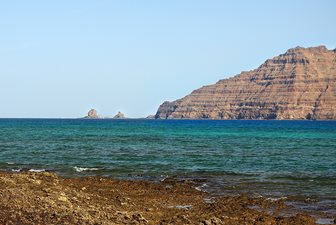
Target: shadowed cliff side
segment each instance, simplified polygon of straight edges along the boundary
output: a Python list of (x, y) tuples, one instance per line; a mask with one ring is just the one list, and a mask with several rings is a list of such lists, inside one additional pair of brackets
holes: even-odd
[(251, 71), (241, 73), (231, 78), (218, 81), (216, 84), (205, 86), (178, 100), (171, 102), (164, 102), (159, 108), (155, 116), (158, 119), (261, 119), (306, 119), (313, 120), (317, 119), (326, 120), (336, 120), (336, 50), (329, 50), (324, 46), (307, 48), (297, 47), (289, 50), (285, 53), (271, 59), (266, 60), (263, 64), (256, 69)]

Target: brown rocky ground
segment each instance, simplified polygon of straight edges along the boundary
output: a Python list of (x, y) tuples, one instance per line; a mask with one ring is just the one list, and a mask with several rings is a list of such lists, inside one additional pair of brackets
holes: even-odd
[[(281, 201), (272, 202), (262, 198), (253, 199), (246, 196), (232, 197), (222, 197), (212, 198), (206, 193), (197, 190), (188, 182), (165, 181), (159, 183), (143, 181), (128, 181), (97, 177), (75, 178), (62, 178), (52, 173), (45, 172), (43, 173), (0, 173), (0, 224), (228, 224), (232, 225), (249, 224), (314, 224), (315, 219), (307, 215), (299, 214), (293, 217), (282, 217), (276, 212), (286, 207)], [(272, 215), (265, 212), (272, 208)]]

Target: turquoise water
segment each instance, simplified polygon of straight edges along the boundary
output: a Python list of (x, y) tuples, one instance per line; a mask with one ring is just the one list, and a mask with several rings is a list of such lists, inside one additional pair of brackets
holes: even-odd
[[(312, 199), (313, 205), (329, 212), (336, 212), (336, 121), (221, 121), (195, 120), (101, 120), (57, 119), (0, 119), (0, 170), (10, 171), (37, 170), (50, 170), (65, 176), (101, 175), (129, 179), (140, 179), (159, 180), (167, 178), (194, 180), (201, 188), (216, 194), (231, 194), (246, 192), (250, 194), (275, 197), (294, 196), (298, 199)], [(311, 207), (310, 204), (302, 207)]]

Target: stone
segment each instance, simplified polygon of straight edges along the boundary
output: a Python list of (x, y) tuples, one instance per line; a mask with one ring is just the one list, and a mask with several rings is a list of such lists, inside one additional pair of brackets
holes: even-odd
[(145, 118), (148, 119), (155, 119), (155, 115), (149, 115)]
[(329, 50), (324, 46), (306, 48), (298, 47), (290, 49), (285, 53), (271, 59), (266, 60), (262, 65), (252, 71), (242, 72), (238, 75), (227, 79), (220, 80), (216, 84), (204, 86), (194, 91), (190, 94), (180, 99), (170, 102), (166, 101), (158, 108), (155, 118), (160, 119), (265, 119), (291, 120), (295, 119), (322, 120), (336, 120), (336, 54), (335, 50)]
[(99, 118), (99, 117), (96, 110), (95, 109), (91, 109), (91, 111), (90, 109), (86, 117), (83, 118), (87, 118), (94, 119)]
[(113, 118), (114, 119), (125, 119), (126, 118), (124, 114), (122, 112), (118, 112)]
[(68, 200), (68, 199), (65, 195), (65, 193), (61, 192), (59, 198), (58, 196), (58, 200), (65, 202), (69, 201)]

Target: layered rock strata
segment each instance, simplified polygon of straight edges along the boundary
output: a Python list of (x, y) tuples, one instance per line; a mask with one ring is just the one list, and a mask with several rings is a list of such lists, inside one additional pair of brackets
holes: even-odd
[(256, 69), (251, 71), (241, 73), (231, 78), (218, 81), (216, 84), (205, 86), (178, 100), (171, 102), (164, 102), (159, 108), (155, 116), (156, 118), (167, 119), (179, 119), (183, 118), (194, 119), (284, 119), (303, 119), (336, 120), (336, 50), (329, 50), (324, 46), (308, 48), (297, 47), (289, 50), (285, 53), (271, 59), (266, 60), (263, 64)]

